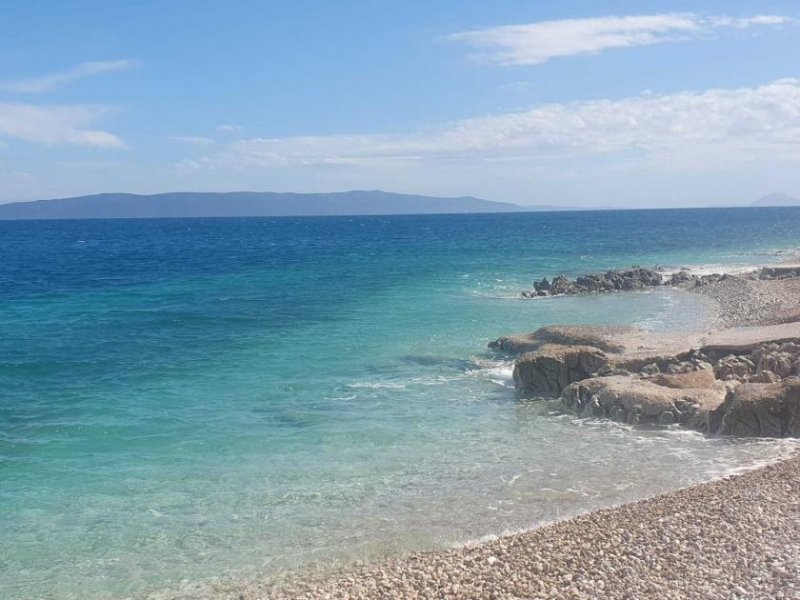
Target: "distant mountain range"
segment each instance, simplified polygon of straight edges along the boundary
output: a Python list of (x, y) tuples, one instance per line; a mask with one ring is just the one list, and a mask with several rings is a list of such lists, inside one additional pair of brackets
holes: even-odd
[(771, 206), (775, 207), (782, 206), (800, 206), (800, 200), (781, 192), (775, 192), (759, 199), (751, 204), (751, 206)]
[[(323, 193), (231, 192), (180, 192), (145, 195), (121, 193), (109, 193), (57, 199), (0, 204), (0, 220), (25, 219), (49, 219), (223, 217), (326, 216), (483, 213), (496, 213), (544, 211), (611, 210), (616, 207), (602, 207), (586, 208), (549, 205), (522, 206), (510, 203), (490, 201), (472, 197), (442, 197), (402, 194), (373, 190)], [(800, 200), (777, 191), (750, 204), (755, 207), (780, 206), (800, 206)]]
[(391, 193), (376, 190), (332, 193), (289, 193), (255, 192), (205, 193), (182, 192), (147, 195), (112, 193), (48, 200), (0, 204), (0, 219), (51, 219), (205, 217), (298, 216), (363, 215), (485, 213), (536, 210), (559, 210), (555, 207), (522, 207), (515, 204), (489, 201), (471, 197), (437, 197)]

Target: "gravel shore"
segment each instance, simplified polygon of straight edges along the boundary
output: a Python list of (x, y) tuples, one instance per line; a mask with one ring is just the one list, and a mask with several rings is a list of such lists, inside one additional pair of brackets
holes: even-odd
[(773, 599), (800, 598), (800, 457), (796, 456), (776, 464), (734, 476), (579, 517), (479, 545), (442, 552), (421, 553), (331, 575), (323, 579), (301, 581), (276, 587), (256, 583), (223, 592), (220, 597), (228, 599), (285, 598), (471, 598), (502, 599), (525, 598), (606, 598), (610, 599), (669, 598), (702, 599), (754, 598)]
[(714, 300), (718, 307), (718, 328), (724, 328), (757, 325), (770, 325), (800, 320), (800, 279), (772, 280), (752, 280), (733, 278), (690, 289), (693, 292)]

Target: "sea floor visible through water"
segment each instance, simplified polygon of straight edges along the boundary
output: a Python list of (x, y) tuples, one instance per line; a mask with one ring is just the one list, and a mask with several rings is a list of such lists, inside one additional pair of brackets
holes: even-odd
[(781, 441), (715, 439), (673, 428), (636, 428), (561, 414), (554, 403), (517, 400), (510, 377), (511, 361), (485, 347), (495, 337), (555, 323), (625, 323), (659, 331), (714, 327), (715, 306), (699, 296), (668, 288), (628, 294), (523, 300), (518, 295), (534, 279), (636, 264), (723, 270), (781, 261), (800, 239), (800, 210), (668, 211), (327, 219), (235, 219), (0, 223), (4, 259), (0, 272), (0, 596), (11, 598), (135, 598), (208, 580), (255, 577), (418, 550), (444, 548), (669, 490), (776, 459), (792, 445)]

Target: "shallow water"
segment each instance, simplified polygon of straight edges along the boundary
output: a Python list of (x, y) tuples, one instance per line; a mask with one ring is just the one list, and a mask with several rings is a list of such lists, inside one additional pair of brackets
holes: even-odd
[(246, 576), (322, 561), (347, 560), (421, 548), (439, 548), (681, 486), (774, 457), (786, 447), (778, 442), (716, 440), (673, 429), (637, 429), (559, 415), (551, 403), (521, 402), (513, 397), (509, 362), (485, 349), (499, 335), (554, 323), (631, 323), (654, 330), (709, 325), (711, 307), (700, 297), (668, 289), (593, 297), (520, 300), (519, 293), (533, 278), (639, 264), (739, 266), (775, 262), (800, 239), (800, 210), (764, 209), (366, 218), (31, 222), (0, 222), (0, 537), (0, 596), (14, 598), (119, 598), (210, 577)]

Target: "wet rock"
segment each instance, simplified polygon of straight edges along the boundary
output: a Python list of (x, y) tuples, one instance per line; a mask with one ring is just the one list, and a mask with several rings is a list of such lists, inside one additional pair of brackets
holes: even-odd
[(548, 295), (555, 295), (574, 294), (578, 293), (577, 289), (574, 283), (562, 275), (560, 275), (554, 278), (549, 290), (547, 289)]
[(591, 346), (570, 346), (554, 344), (546, 344), (537, 350), (523, 354), (516, 360), (513, 372), (513, 377), (517, 391), (522, 397), (531, 397), (543, 395), (558, 395), (570, 383), (584, 379), (597, 372), (607, 364), (607, 356), (602, 350)]
[(665, 424), (680, 423), (702, 431), (711, 432), (717, 428), (721, 419), (720, 409), (725, 401), (726, 393), (724, 386), (718, 385), (705, 388), (670, 388), (658, 385), (649, 380), (614, 376), (588, 379), (571, 384), (564, 389), (560, 397), (563, 404), (573, 412), (580, 415), (607, 418), (632, 424), (644, 423)]
[(694, 275), (685, 270), (682, 270), (671, 275), (667, 283), (668, 285), (675, 286), (693, 286), (699, 284), (700, 278), (696, 275)]
[(738, 386), (729, 393), (723, 408), (723, 417), (719, 433), (723, 435), (773, 437), (800, 436), (800, 379), (793, 377), (780, 382), (772, 383), (747, 383)]
[(522, 293), (523, 297), (529, 298), (543, 296), (600, 293), (616, 291), (635, 290), (661, 285), (664, 281), (661, 273), (654, 269), (649, 269), (635, 266), (628, 269), (612, 270), (602, 273), (596, 273), (584, 275), (572, 281), (563, 275), (559, 275), (550, 282), (545, 278), (533, 284), (533, 290), (527, 290)]

